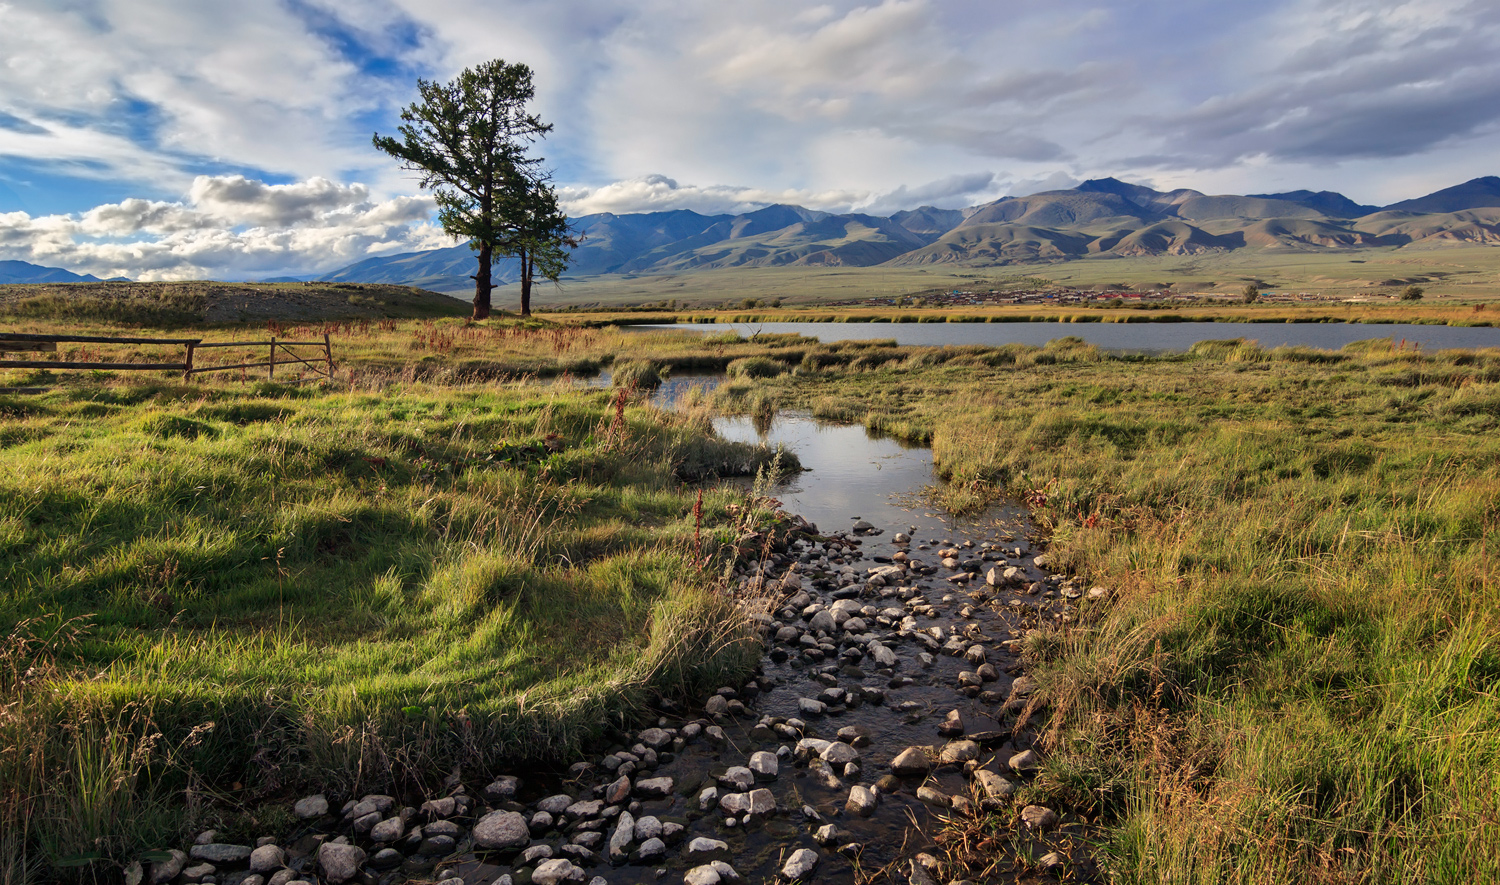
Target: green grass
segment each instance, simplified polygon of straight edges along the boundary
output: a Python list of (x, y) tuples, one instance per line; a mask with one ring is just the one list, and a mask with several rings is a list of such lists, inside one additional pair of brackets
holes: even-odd
[(1191, 355), (1115, 359), (1069, 343), (997, 354), (910, 351), (905, 360), (841, 361), (718, 395), (732, 409), (764, 396), (932, 444), (951, 499), (969, 505), (1005, 491), (1029, 497), (1060, 565), (1114, 591), (1110, 601), (1043, 630), (1029, 645), (1043, 688), (1034, 718), (1043, 725), (1051, 759), (1038, 793), (1105, 825), (1104, 854), (1116, 882), (1244, 882), (1457, 883), (1500, 880), (1500, 606), (1500, 434), (1500, 351), (1419, 353), (1368, 343), (1333, 353), (1226, 342), (1201, 344)]
[[(565, 388), (404, 385), (332, 389), (150, 382), (68, 385), (42, 396), (0, 398), (0, 710), (0, 830), (24, 834), (0, 853), (0, 866), (40, 857), (51, 863), (96, 857), (91, 876), (208, 820), (249, 837), (262, 812), (225, 816), (224, 808), (251, 808), (310, 782), (340, 791), (427, 785), (458, 766), (477, 776), (518, 759), (561, 758), (636, 718), (653, 695), (704, 691), (745, 672), (758, 656), (735, 603), (714, 589), (713, 553), (741, 531), (743, 495), (714, 491), (704, 497), (701, 527), (680, 477), (756, 469), (775, 453), (711, 439), (700, 416), (670, 414), (595, 392)], [(216, 799), (183, 805), (184, 789)]]

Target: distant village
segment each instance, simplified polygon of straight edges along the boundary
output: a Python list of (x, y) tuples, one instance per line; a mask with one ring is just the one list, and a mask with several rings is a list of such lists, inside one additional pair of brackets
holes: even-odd
[[(1234, 291), (1203, 291), (1181, 292), (1170, 289), (1129, 290), (1095, 287), (1048, 286), (1034, 289), (933, 291), (900, 297), (860, 299), (828, 303), (834, 305), (953, 307), (1007, 305), (1074, 305), (1100, 307), (1167, 307), (1195, 303), (1231, 303), (1243, 301), (1243, 293)], [(1318, 292), (1261, 291), (1256, 299), (1257, 303), (1330, 303), (1395, 301), (1397, 293), (1325, 294)]]

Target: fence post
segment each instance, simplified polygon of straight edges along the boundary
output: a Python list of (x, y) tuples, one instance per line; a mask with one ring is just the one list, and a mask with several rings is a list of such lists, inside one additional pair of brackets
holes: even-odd
[(189, 342), (186, 346), (186, 353), (184, 367), (184, 380), (191, 380), (193, 366), (195, 345)]
[(276, 338), (272, 336), (270, 342), (270, 353), (268, 365), (268, 380), (274, 380), (275, 359), (276, 351)]
[(323, 336), (325, 347), (325, 355), (327, 363), (327, 370), (329, 381), (333, 381), (334, 367), (331, 350), (331, 342), (329, 333), (325, 332)]

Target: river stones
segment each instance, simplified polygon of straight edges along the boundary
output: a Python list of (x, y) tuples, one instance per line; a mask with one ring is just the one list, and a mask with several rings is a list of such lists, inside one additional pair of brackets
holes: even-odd
[(984, 769), (980, 769), (974, 772), (974, 780), (980, 787), (986, 799), (991, 803), (997, 805), (1010, 797), (1016, 792), (1017, 788), (1015, 784), (995, 772)]
[(534, 885), (558, 885), (565, 882), (583, 882), (586, 877), (586, 872), (567, 859), (558, 858), (548, 860), (539, 865), (532, 873), (531, 880)]
[(316, 794), (298, 800), (293, 807), (293, 812), (296, 817), (302, 820), (307, 820), (321, 817), (329, 812), (329, 804), (327, 798), (322, 794)]
[(1032, 750), (1028, 749), (1009, 758), (1008, 763), (1011, 769), (1018, 772), (1032, 771), (1041, 767), (1041, 757)]
[(857, 761), (860, 757), (860, 753), (850, 745), (842, 742), (832, 742), (820, 753), (820, 757), (836, 770), (840, 770), (849, 763)]
[(318, 847), (317, 862), (325, 880), (332, 883), (341, 883), (354, 878), (359, 872), (360, 867), (366, 859), (366, 852), (357, 846), (337, 843), (325, 843)]
[(521, 813), (508, 811), (496, 811), (485, 815), (474, 825), (473, 836), (475, 847), (482, 850), (503, 851), (519, 850), (530, 844), (530, 828), (527, 820)]
[(722, 841), (705, 837), (696, 837), (688, 844), (686, 853), (690, 858), (704, 855), (726, 854), (729, 850), (728, 844)]
[(617, 821), (616, 827), (609, 839), (608, 856), (611, 861), (618, 864), (623, 862), (627, 859), (629, 852), (629, 846), (633, 843), (635, 822), (634, 816), (628, 811), (622, 811)]
[(222, 843), (210, 843), (191, 846), (189, 856), (193, 859), (219, 865), (239, 863), (248, 859), (252, 853), (252, 849), (246, 846)]
[(374, 825), (369, 832), (370, 840), (377, 843), (395, 842), (405, 836), (406, 822), (402, 816), (397, 815)]
[(940, 752), (938, 760), (938, 765), (947, 765), (958, 764), (977, 759), (980, 753), (980, 748), (978, 744), (969, 740), (958, 740), (945, 745)]
[[(172, 849), (165, 853), (169, 855), (165, 859), (153, 862), (151, 879), (154, 885), (162, 885), (176, 878), (185, 868), (188, 856), (185, 852), (176, 849)], [(323, 805), (326, 811), (326, 799)]]
[(717, 778), (719, 784), (741, 792), (747, 791), (756, 781), (755, 773), (749, 768), (741, 766), (733, 766)]
[(1040, 830), (1044, 830), (1057, 824), (1059, 820), (1058, 814), (1046, 806), (1028, 805), (1023, 808), (1021, 812), (1022, 821), (1029, 827)]
[(634, 791), (637, 796), (648, 799), (663, 798), (671, 795), (674, 785), (674, 779), (670, 777), (659, 777), (657, 778), (643, 779), (636, 782)]
[(498, 804), (512, 799), (519, 788), (520, 781), (518, 777), (507, 775), (503, 775), (496, 778), (482, 790), (482, 794), (486, 801)]
[(631, 793), (633, 785), (628, 775), (623, 775), (605, 788), (605, 802), (610, 805), (616, 805), (625, 801)]
[(768, 781), (776, 779), (779, 773), (779, 761), (775, 754), (764, 751), (758, 751), (752, 754), (748, 762), (748, 768), (753, 774), (755, 779), (761, 781)]
[(802, 880), (809, 876), (818, 866), (819, 858), (816, 852), (811, 849), (803, 848), (793, 852), (782, 868), (781, 873), (785, 878), (794, 881)]
[(861, 817), (868, 817), (873, 814), (878, 805), (879, 799), (878, 793), (862, 785), (857, 785), (851, 788), (850, 794), (846, 802), (846, 810)]
[(837, 844), (844, 834), (834, 824), (826, 824), (818, 828), (813, 837), (815, 842), (821, 846), (826, 847), (831, 847)]
[(919, 747), (908, 747), (899, 754), (891, 761), (890, 766), (892, 773), (899, 777), (922, 777), (927, 775), (931, 769), (931, 765), (924, 749)]

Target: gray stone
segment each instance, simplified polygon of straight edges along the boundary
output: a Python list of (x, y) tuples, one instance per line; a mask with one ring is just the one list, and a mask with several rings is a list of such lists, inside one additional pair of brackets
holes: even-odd
[(1035, 829), (1044, 830), (1057, 824), (1059, 820), (1058, 814), (1046, 806), (1028, 805), (1021, 810), (1021, 817), (1024, 823)]
[(755, 774), (751, 769), (741, 766), (733, 766), (717, 779), (719, 784), (742, 792), (747, 790), (755, 783)]
[(706, 787), (699, 793), (699, 811), (706, 811), (716, 805), (719, 800), (719, 790), (715, 787)]
[(840, 742), (832, 742), (820, 753), (820, 758), (837, 768), (841, 768), (859, 759), (861, 754), (849, 744)]
[(999, 803), (1007, 799), (1015, 793), (1017, 788), (1015, 784), (998, 774), (989, 770), (981, 769), (974, 772), (974, 779), (979, 785), (984, 794), (986, 799), (993, 803)]
[(925, 776), (929, 773), (931, 766), (927, 755), (924, 749), (919, 747), (908, 747), (895, 757), (890, 764), (891, 772), (899, 777), (918, 777)]
[(728, 844), (722, 841), (705, 837), (696, 837), (688, 844), (686, 853), (690, 857), (698, 855), (727, 853), (729, 849)]
[(726, 712), (728, 708), (728, 699), (720, 695), (713, 695), (705, 704), (705, 711), (711, 715), (717, 716)]
[(557, 885), (564, 882), (582, 882), (586, 877), (585, 871), (566, 859), (559, 858), (545, 861), (534, 870), (530, 879), (536, 885)]
[(317, 863), (325, 880), (332, 883), (341, 883), (352, 879), (358, 875), (360, 867), (366, 859), (366, 853), (360, 848), (353, 845), (330, 843), (325, 843), (319, 847), (317, 854)]
[(474, 826), (473, 834), (475, 847), (479, 849), (501, 851), (518, 850), (530, 844), (530, 829), (526, 818), (520, 813), (509, 811), (496, 811), (485, 815)]
[(951, 807), (952, 799), (949, 795), (929, 785), (924, 785), (918, 788), (917, 796), (919, 800), (930, 805), (946, 808)]
[(503, 802), (514, 797), (519, 787), (519, 778), (509, 775), (498, 776), (491, 784), (484, 787), (483, 794), (486, 800), (493, 802)]
[[(290, 885), (291, 882), (299, 878), (299, 874), (290, 869), (282, 869), (273, 873), (267, 881), (267, 885)], [(396, 855), (396, 866), (405, 858), (393, 849), (386, 849), (376, 854), (376, 859), (386, 852), (390, 852)]]
[(192, 859), (220, 865), (240, 863), (248, 859), (254, 850), (247, 846), (221, 843), (196, 844), (191, 848), (189, 854)]
[(377, 823), (370, 829), (369, 834), (372, 841), (384, 843), (397, 841), (405, 835), (406, 828), (404, 819), (399, 815)]
[(957, 764), (977, 759), (980, 753), (980, 748), (978, 744), (969, 740), (958, 740), (945, 745), (940, 752), (938, 762), (941, 765)]
[(257, 847), (249, 856), (249, 868), (252, 873), (271, 873), (286, 866), (286, 860), (284, 850), (273, 844)]
[(295, 816), (303, 820), (317, 818), (327, 814), (329, 810), (329, 804), (324, 794), (316, 794), (302, 799), (296, 802), (293, 809)]
[(534, 864), (540, 861), (549, 859), (554, 855), (551, 845), (541, 844), (529, 847), (522, 852), (512, 864), (516, 867), (522, 867)]
[(563, 811), (568, 818), (584, 820), (595, 818), (601, 813), (604, 803), (600, 800), (581, 800), (570, 805)]
[(605, 801), (611, 805), (620, 804), (628, 798), (632, 789), (632, 782), (628, 776), (622, 776), (607, 787), (605, 793)]
[(811, 716), (821, 716), (826, 712), (827, 706), (821, 701), (808, 698), (798, 698), (798, 710), (802, 715)]
[(674, 780), (670, 777), (653, 778), (638, 780), (635, 785), (634, 791), (636, 795), (645, 798), (664, 798), (671, 795), (674, 785)]
[(651, 839), (660, 837), (663, 831), (663, 826), (659, 819), (653, 816), (644, 816), (637, 819), (634, 826), (634, 837), (636, 841), (641, 842)]
[(667, 851), (665, 843), (658, 837), (652, 837), (642, 842), (636, 853), (637, 858), (642, 862), (652, 862), (665, 856)]
[(1041, 758), (1032, 750), (1028, 749), (1011, 757), (1008, 763), (1012, 770), (1020, 772), (1035, 770), (1041, 766)]
[[(384, 870), (392, 869), (401, 865), (405, 859), (404, 855), (396, 849), (388, 847), (376, 852), (369, 860), (369, 864), (373, 869)], [(285, 885), (284, 881), (279, 884), (273, 875), (270, 885)], [(282, 870), (293, 875), (290, 870)]]
[(779, 762), (775, 754), (764, 751), (757, 751), (751, 755), (748, 764), (749, 770), (754, 773), (756, 779), (766, 781), (773, 780), (779, 775)]
[(671, 743), (674, 736), (663, 729), (653, 727), (642, 731), (639, 736), (641, 743), (654, 750), (659, 751)]
[(619, 816), (615, 829), (611, 835), (608, 846), (608, 855), (611, 862), (620, 863), (627, 859), (629, 852), (629, 848), (634, 838), (635, 819), (629, 811), (623, 811)]
[(556, 794), (540, 800), (537, 804), (538, 811), (543, 811), (555, 816), (562, 813), (574, 802), (573, 798), (565, 794)]
[(879, 798), (875, 791), (861, 785), (857, 785), (852, 788), (846, 803), (846, 810), (861, 817), (869, 817), (877, 809)]
[(817, 853), (811, 849), (803, 848), (793, 852), (781, 869), (781, 874), (788, 879), (795, 881), (805, 879), (817, 868), (819, 861)]
[(748, 795), (748, 801), (747, 812), (753, 815), (762, 816), (774, 813), (776, 809), (776, 801), (773, 794), (769, 789), (762, 788), (751, 791)]
[(712, 865), (702, 865), (691, 869), (685, 874), (684, 885), (719, 885), (723, 881), (720, 875)]
[(843, 834), (834, 824), (825, 824), (815, 832), (813, 837), (815, 842), (824, 847), (830, 847), (837, 844), (838, 840), (842, 838)]
[(167, 852), (169, 856), (166, 860), (152, 862), (152, 882), (156, 885), (161, 885), (177, 877), (185, 868), (188, 857), (186, 853), (176, 849), (172, 849)]
[(205, 878), (213, 875), (217, 872), (217, 868), (213, 865), (208, 863), (200, 863), (186, 868), (182, 871), (181, 876), (184, 881), (190, 883), (202, 882)]

